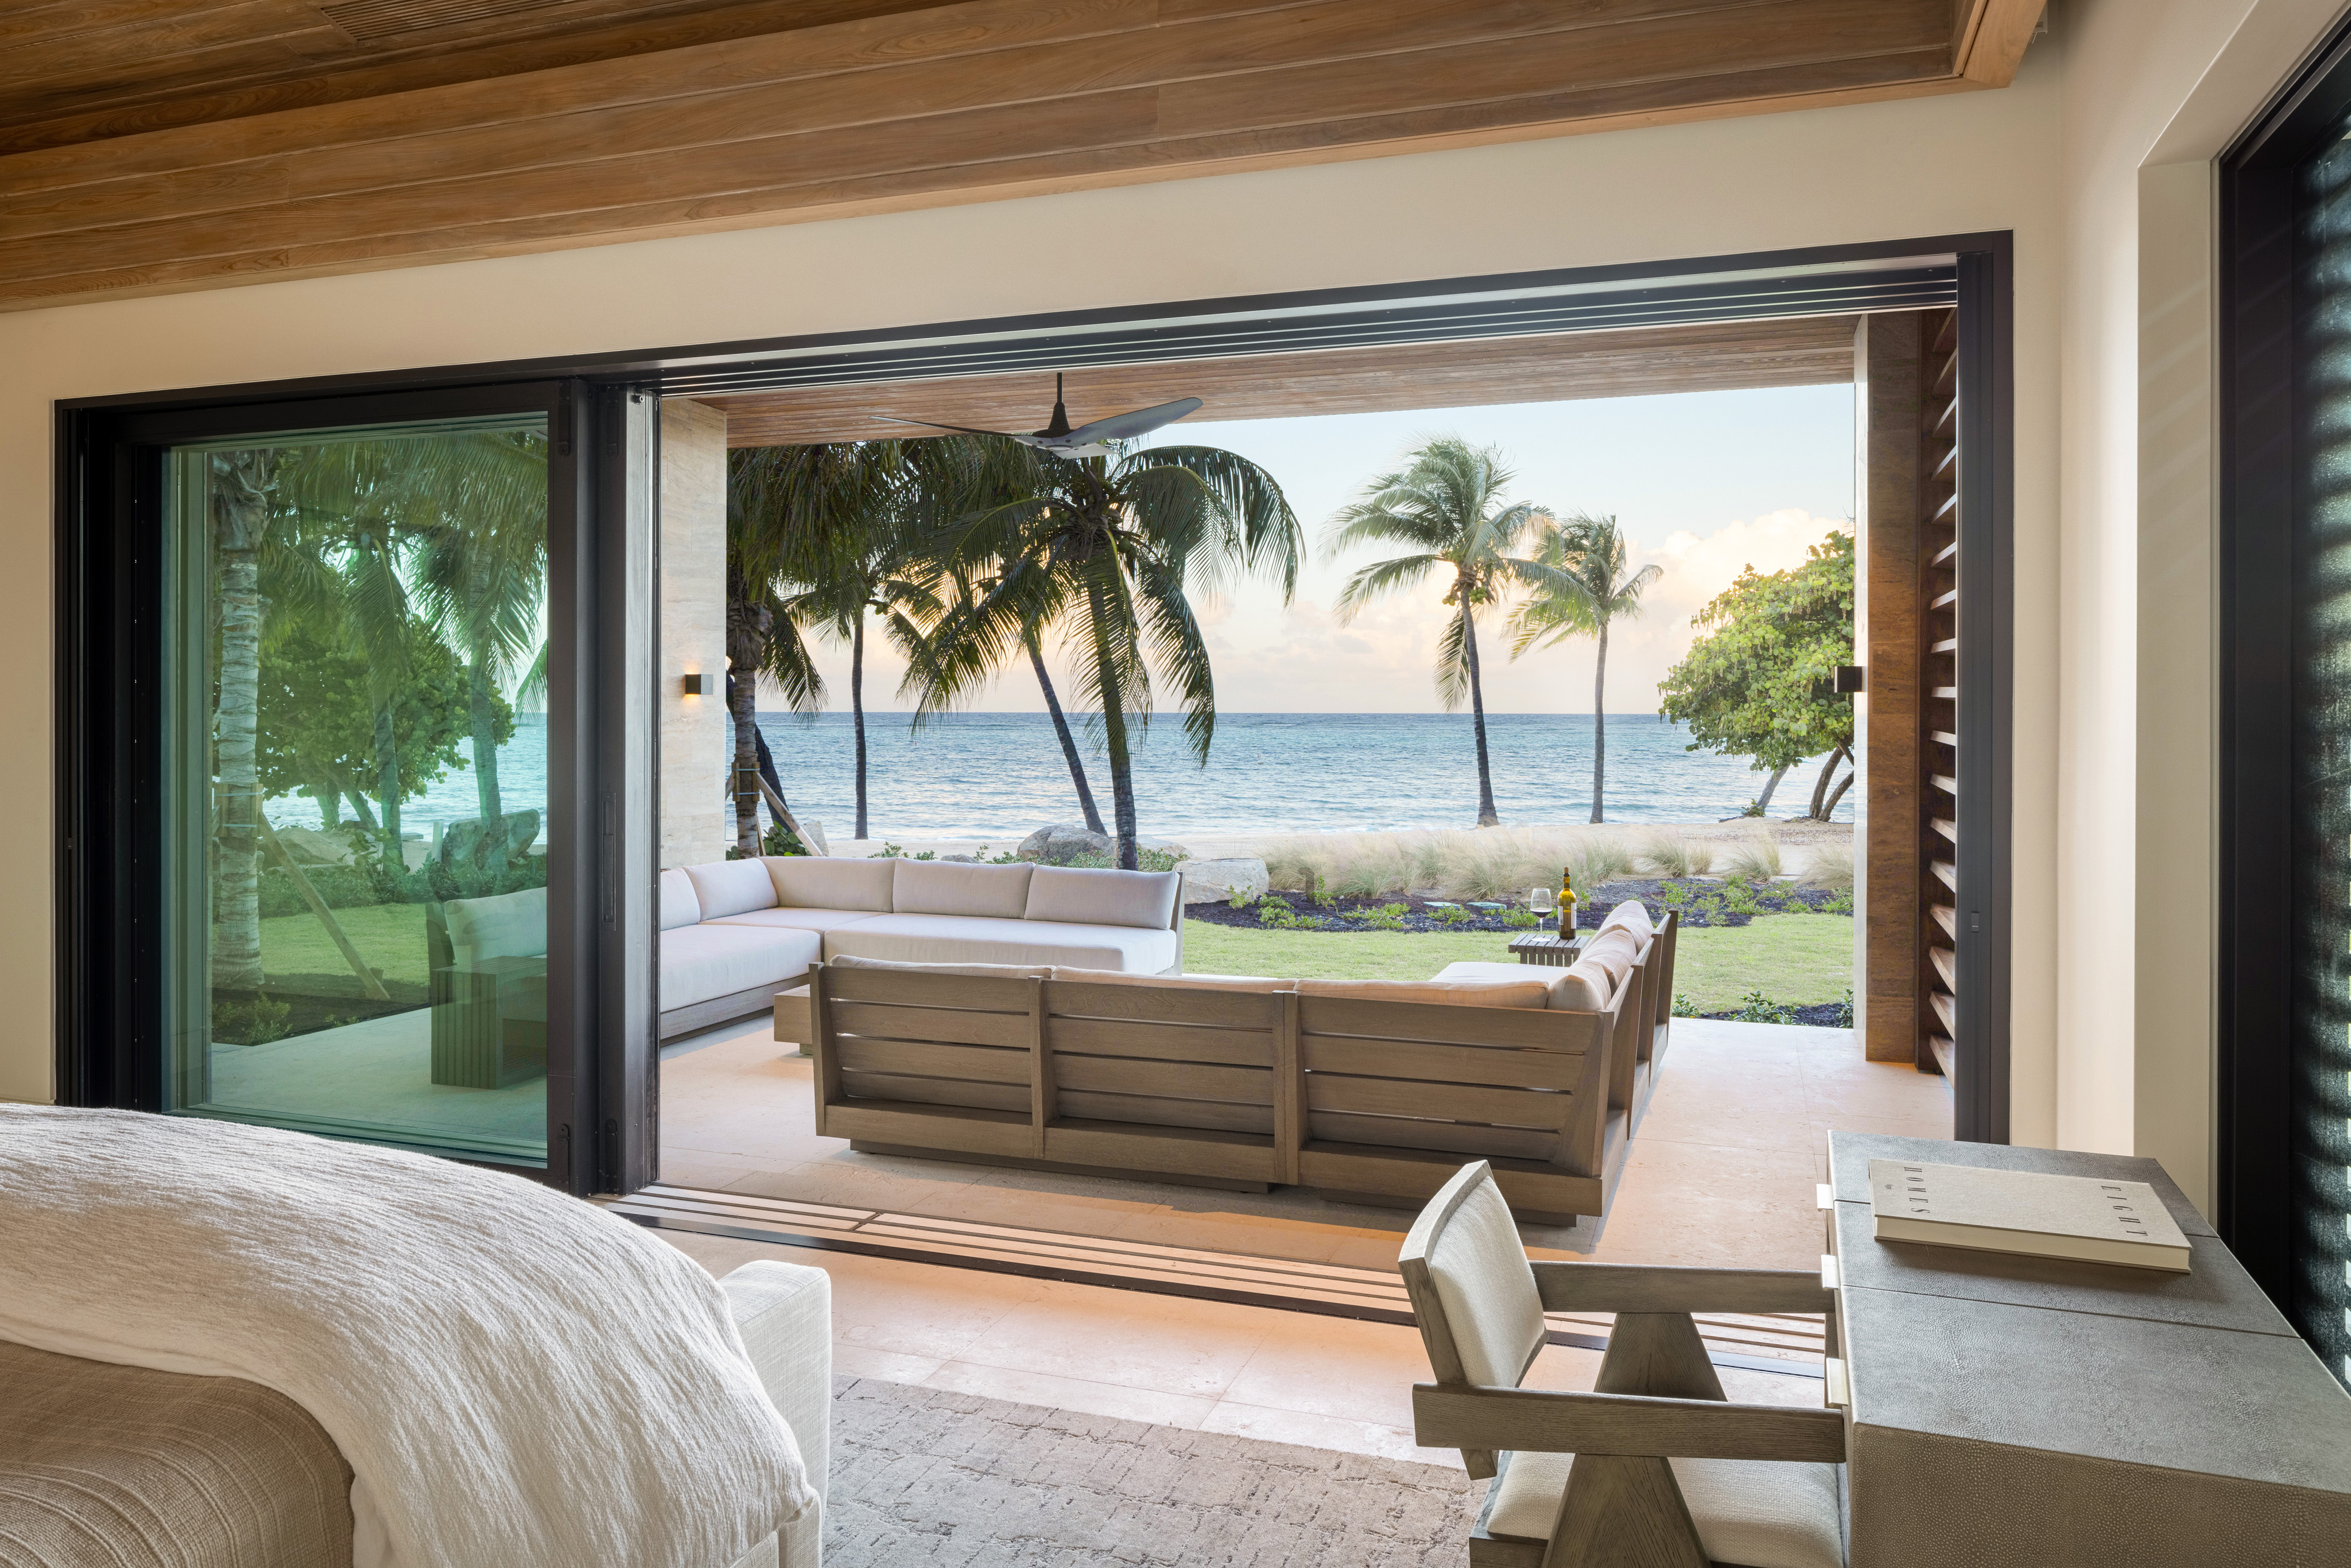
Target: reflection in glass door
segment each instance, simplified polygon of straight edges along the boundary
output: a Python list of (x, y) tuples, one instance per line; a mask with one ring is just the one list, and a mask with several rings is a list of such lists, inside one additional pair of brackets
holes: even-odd
[(166, 455), (165, 977), (168, 1108), (536, 1166), (547, 1155), (549, 790), (547, 717), (549, 432), (542, 413), (176, 444)]

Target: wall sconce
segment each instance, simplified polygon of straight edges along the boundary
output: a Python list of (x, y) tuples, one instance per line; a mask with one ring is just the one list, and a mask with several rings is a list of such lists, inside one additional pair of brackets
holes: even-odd
[(684, 674), (682, 687), (684, 695), (691, 696), (699, 696), (706, 694), (705, 676), (700, 673), (692, 673)]

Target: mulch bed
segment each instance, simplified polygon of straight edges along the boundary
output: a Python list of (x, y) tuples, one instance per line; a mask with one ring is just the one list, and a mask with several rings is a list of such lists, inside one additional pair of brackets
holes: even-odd
[[(1320, 905), (1303, 893), (1274, 893), (1263, 900), (1236, 908), (1223, 902), (1189, 905), (1188, 917), (1227, 926), (1332, 931), (1394, 930), (1411, 933), (1466, 931), (1519, 934), (1527, 930), (1522, 904), (1480, 908), (1470, 901), (1442, 901), (1412, 894), (1333, 897)], [(1656, 920), (1668, 909), (1677, 909), (1685, 926), (1732, 926), (1748, 925), (1756, 911), (1725, 907), (1740, 901), (1719, 879), (1622, 880), (1605, 884), (1579, 903), (1578, 929), (1595, 929), (1609, 910), (1628, 900), (1640, 900)], [(1851, 892), (1777, 883), (1749, 893), (1759, 911), (1852, 915)], [(1290, 920), (1263, 918), (1278, 904), (1290, 910)], [(1373, 912), (1401, 904), (1402, 914), (1374, 921)], [(1515, 925), (1504, 918), (1514, 912), (1520, 917)], [(1541, 929), (1555, 929), (1555, 922), (1546, 919)]]

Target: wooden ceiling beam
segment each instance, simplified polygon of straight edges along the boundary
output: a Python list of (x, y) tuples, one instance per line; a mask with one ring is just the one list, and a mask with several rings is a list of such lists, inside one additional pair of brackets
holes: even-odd
[[(1200, 397), (1200, 422), (1400, 411), (1849, 382), (1854, 375), (1855, 317), (1834, 317), (1559, 334), (1083, 369), (1068, 377), (1069, 416), (1075, 423), (1188, 396)], [(727, 412), (729, 445), (749, 447), (915, 436), (923, 433), (883, 417), (1016, 432), (1041, 427), (1052, 405), (1054, 375), (1042, 371), (743, 393), (698, 399)]]
[(2010, 85), (2043, 14), (2048, 0), (1954, 0), (1958, 18), (1953, 54), (1957, 75), (1967, 81), (1993, 89)]

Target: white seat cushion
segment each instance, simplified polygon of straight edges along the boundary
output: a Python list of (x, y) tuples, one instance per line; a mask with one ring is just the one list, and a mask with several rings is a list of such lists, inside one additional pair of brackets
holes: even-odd
[[(1709, 1560), (1747, 1568), (1843, 1568), (1845, 1560), (1838, 1466), (1824, 1463), (1677, 1458), (1669, 1461)], [(1533, 1452), (1513, 1453), (1496, 1486), (1487, 1526), (1489, 1534), (1543, 1542), (1550, 1538), (1572, 1466), (1573, 1456)]]
[(1177, 935), (1170, 930), (1146, 930), (1134, 927), (906, 914), (880, 916), (825, 933), (825, 957), (857, 956), (920, 963), (1059, 964), (1153, 973), (1171, 967), (1178, 960)]
[(1595, 989), (1586, 976), (1578, 974), (1571, 967), (1552, 968), (1494, 961), (1457, 961), (1447, 966), (1433, 979), (1436, 984), (1499, 983), (1523, 983), (1534, 979), (1548, 986), (1548, 1008), (1553, 1010), (1597, 1011), (1605, 1007), (1605, 994)]
[(1426, 1262), (1466, 1378), (1474, 1385), (1515, 1387), (1547, 1335), (1538, 1286), (1507, 1203), (1489, 1172), (1478, 1180), (1442, 1228)]
[(1121, 925), (1171, 930), (1182, 881), (1181, 873), (1040, 866), (1034, 869), (1025, 912), (1027, 920), (1095, 925)]
[(1046, 978), (1051, 976), (1050, 967), (1037, 965), (969, 963), (964, 964), (904, 962), (844, 956), (825, 960), (826, 967), (854, 970), (873, 970), (993, 978)]
[(1600, 929), (1604, 931), (1619, 926), (1631, 930), (1638, 937), (1645, 940), (1652, 935), (1655, 929), (1644, 904), (1638, 900), (1627, 900), (1615, 906), (1601, 922)]
[(663, 871), (659, 876), (660, 929), (666, 931), (698, 923), (702, 917), (700, 907), (691, 879), (683, 868)]
[(822, 936), (812, 931), (704, 924), (664, 933), (660, 938), (660, 1009), (665, 1012), (750, 988), (799, 978), (817, 958)]
[(804, 856), (767, 857), (765, 863), (775, 893), (769, 904), (814, 909), (892, 912), (895, 875), (893, 861)]
[(883, 912), (858, 909), (810, 908), (781, 906), (720, 917), (710, 924), (786, 928), (820, 932), (879, 917)]
[(685, 873), (692, 882), (701, 910), (701, 918), (705, 921), (776, 905), (778, 900), (775, 884), (759, 860), (743, 860), (685, 867)]
[(444, 906), (444, 915), (456, 962), (464, 964), (494, 957), (542, 956), (547, 953), (548, 894), (543, 887), (468, 900), (452, 900)]
[(1033, 864), (997, 865), (902, 860), (894, 862), (893, 912), (1011, 919), (1023, 918), (1027, 907)]
[(1169, 975), (1151, 973), (1134, 973), (1056, 966), (1051, 977), (1057, 980), (1078, 983), (1138, 986), (1146, 985), (1184, 988), (1240, 991), (1254, 993), (1276, 993), (1293, 989), (1299, 982), (1290, 978), (1196, 974)]
[(1549, 1006), (1550, 988), (1543, 979), (1524, 977), (1523, 973), (1506, 981), (1477, 980), (1468, 982), (1302, 979), (1296, 984), (1301, 996), (1396, 1002), (1416, 1002), (1541, 1009)]

